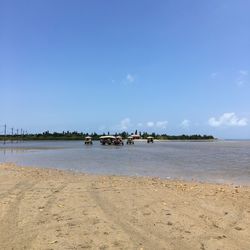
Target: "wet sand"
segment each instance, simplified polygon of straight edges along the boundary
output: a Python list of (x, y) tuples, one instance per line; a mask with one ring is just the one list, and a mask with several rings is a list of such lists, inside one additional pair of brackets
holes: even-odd
[(153, 178), (121, 177), (113, 176), (95, 176), (48, 169), (28, 168), (18, 167), (11, 164), (0, 164), (0, 249), (151, 249), (224, 249), (235, 249), (248, 250), (250, 246), (250, 187), (235, 186), (164, 180)]

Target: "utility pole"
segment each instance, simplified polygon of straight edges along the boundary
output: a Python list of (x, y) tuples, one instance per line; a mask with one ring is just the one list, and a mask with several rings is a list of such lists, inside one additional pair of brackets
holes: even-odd
[(16, 132), (17, 138), (17, 143), (18, 141), (18, 134), (19, 130), (17, 128)]
[(13, 143), (13, 134), (14, 128), (11, 128), (11, 143)]
[(7, 127), (5, 123), (4, 128), (4, 145), (6, 142), (6, 129)]

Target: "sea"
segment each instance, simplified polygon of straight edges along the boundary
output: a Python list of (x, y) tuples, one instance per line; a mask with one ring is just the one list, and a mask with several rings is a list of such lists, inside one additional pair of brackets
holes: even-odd
[(135, 145), (113, 146), (102, 146), (99, 141), (94, 141), (93, 145), (85, 145), (83, 141), (39, 141), (7, 142), (4, 144), (0, 141), (0, 162), (6, 163), (9, 162), (17, 164), (19, 166), (30, 166), (46, 168), (53, 168), (91, 174), (106, 175), (133, 176), (145, 176), (192, 181), (233, 184), (242, 185), (250, 185), (250, 141), (230, 140), (218, 140), (214, 141), (156, 141), (150, 144), (143, 141), (135, 141)]

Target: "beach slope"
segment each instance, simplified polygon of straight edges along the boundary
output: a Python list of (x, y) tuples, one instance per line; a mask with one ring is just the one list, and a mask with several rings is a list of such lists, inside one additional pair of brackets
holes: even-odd
[(57, 170), (19, 167), (11, 164), (0, 164), (0, 249), (193, 249), (231, 249), (248, 250), (250, 246), (250, 188), (221, 185), (162, 180), (154, 178), (121, 177), (107, 176), (97, 176), (71, 173)]

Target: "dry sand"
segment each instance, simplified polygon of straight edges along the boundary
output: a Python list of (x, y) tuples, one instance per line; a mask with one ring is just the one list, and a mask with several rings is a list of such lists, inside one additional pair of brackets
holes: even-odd
[(0, 164), (0, 249), (139, 249), (223, 249), (250, 249), (250, 187), (238, 187), (222, 185), (193, 183), (146, 178), (95, 176), (90, 175), (78, 174), (56, 170), (18, 167), (10, 164)]

